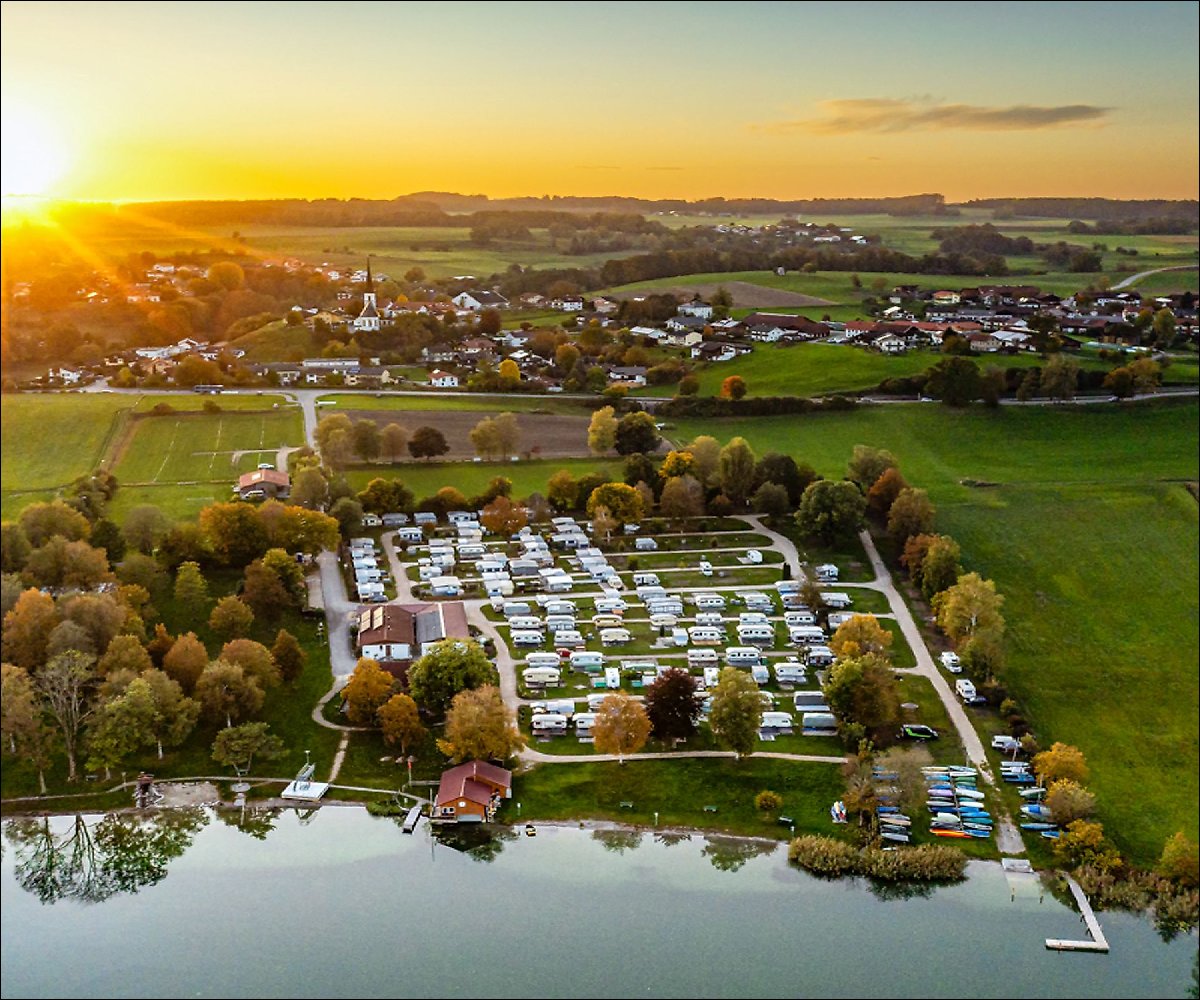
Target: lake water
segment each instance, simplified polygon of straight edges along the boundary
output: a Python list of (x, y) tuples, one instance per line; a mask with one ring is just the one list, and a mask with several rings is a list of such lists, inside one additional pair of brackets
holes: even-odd
[(1196, 937), (1163, 943), (1149, 922), (1123, 913), (1100, 915), (1113, 950), (1109, 955), (1047, 953), (1044, 938), (1086, 936), (1077, 914), (1029, 884), (1013, 899), (1005, 875), (996, 864), (973, 863), (966, 883), (907, 898), (875, 894), (861, 880), (819, 881), (787, 865), (784, 850), (694, 835), (686, 839), (541, 826), (535, 838), (516, 835), (465, 851), (436, 843), (424, 828), (411, 836), (358, 808), (329, 808), (307, 815), (288, 810), (236, 827), (237, 814), (183, 813), (154, 821), (95, 816), (6, 823), (2, 870), (2, 996), (7, 997), (509, 997), (765, 996), (1184, 997), (1192, 983)]

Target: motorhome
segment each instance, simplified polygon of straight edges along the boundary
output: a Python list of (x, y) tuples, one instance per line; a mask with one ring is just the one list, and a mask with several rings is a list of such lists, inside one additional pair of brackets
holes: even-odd
[(695, 605), (698, 610), (723, 610), (726, 606), (726, 598), (720, 594), (709, 592), (702, 592), (695, 595), (693, 600)]
[(737, 630), (739, 642), (747, 644), (773, 645), (775, 637), (774, 628), (769, 624), (749, 624), (747, 625), (739, 625)]
[(740, 666), (752, 666), (761, 662), (761, 652), (758, 648), (750, 646), (730, 646), (725, 649), (725, 659), (728, 664)]
[(721, 629), (711, 626), (698, 626), (693, 626), (688, 630), (690, 641), (697, 645), (716, 645), (724, 642), (724, 634)]
[(620, 671), (615, 667), (605, 667), (604, 674), (605, 686), (611, 690), (616, 690), (620, 688)]
[(510, 640), (514, 645), (521, 646), (539, 646), (545, 643), (545, 635), (541, 631), (529, 629), (527, 630), (513, 630), (510, 635)]
[(522, 671), (522, 679), (527, 686), (558, 686), (561, 682), (561, 673), (556, 667), (528, 667)]
[(568, 719), (564, 716), (553, 713), (546, 713), (533, 716), (531, 724), (531, 728), (534, 733), (545, 734), (563, 733), (567, 730)]
[(789, 713), (781, 711), (764, 711), (761, 717), (761, 728), (768, 729), (791, 729), (794, 724), (794, 717)]
[(715, 687), (719, 682), (720, 668), (714, 665), (712, 666), (705, 666), (703, 670), (703, 676), (705, 687), (710, 688)]
[(706, 677), (708, 669), (716, 669), (714, 665), (718, 662), (719, 658), (716, 650), (712, 648), (689, 648), (687, 652), (687, 663), (689, 667), (705, 667)]

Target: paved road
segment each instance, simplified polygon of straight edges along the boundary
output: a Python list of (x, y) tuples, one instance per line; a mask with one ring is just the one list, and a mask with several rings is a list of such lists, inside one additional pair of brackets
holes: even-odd
[(1127, 288), (1144, 278), (1154, 274), (1173, 271), (1190, 270), (1195, 270), (1197, 266), (1196, 264), (1173, 266), (1153, 269), (1140, 272), (1125, 278), (1111, 286), (1111, 290), (1115, 291)]

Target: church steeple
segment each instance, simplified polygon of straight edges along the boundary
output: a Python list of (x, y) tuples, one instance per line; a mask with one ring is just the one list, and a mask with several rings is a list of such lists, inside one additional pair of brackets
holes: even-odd
[(366, 293), (374, 293), (373, 279), (370, 258), (368, 255), (367, 267), (366, 288)]
[(359, 316), (354, 321), (355, 330), (378, 331), (381, 327), (381, 320), (378, 310), (373, 282), (373, 277), (369, 255), (366, 282), (363, 298), (363, 306)]

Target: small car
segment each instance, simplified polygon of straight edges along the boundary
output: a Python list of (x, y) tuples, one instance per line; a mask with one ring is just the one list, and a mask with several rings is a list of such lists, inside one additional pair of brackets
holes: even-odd
[(938, 732), (930, 726), (918, 724), (906, 724), (901, 727), (900, 736), (904, 738), (919, 740), (923, 741), (932, 740), (939, 738)]

